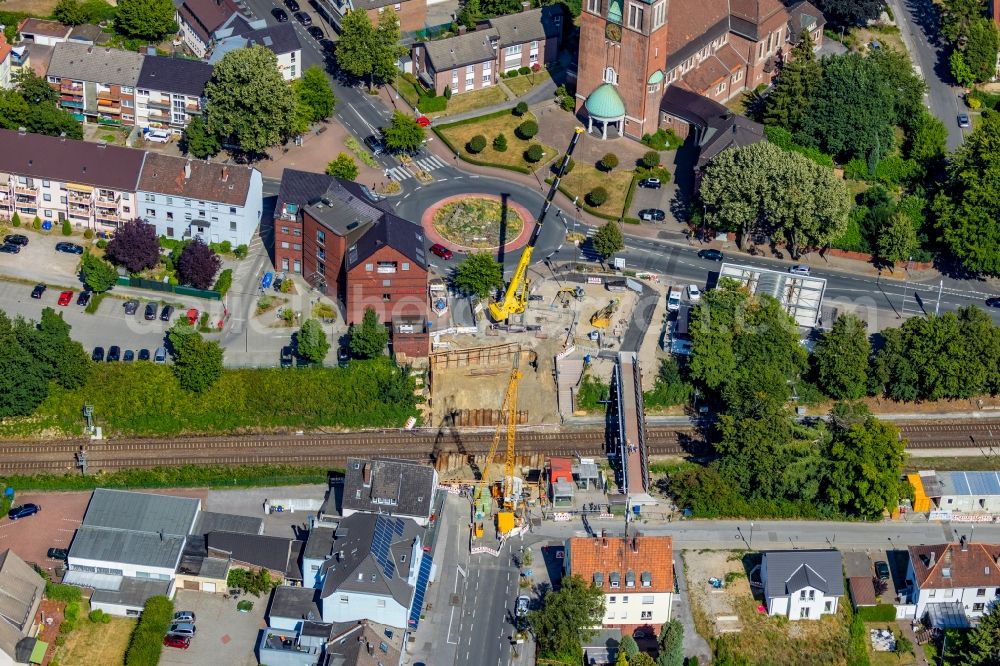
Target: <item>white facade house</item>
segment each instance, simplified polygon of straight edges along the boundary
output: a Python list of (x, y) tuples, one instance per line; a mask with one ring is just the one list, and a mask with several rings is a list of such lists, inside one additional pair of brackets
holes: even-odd
[(959, 543), (913, 546), (909, 547), (909, 559), (906, 576), (909, 587), (909, 603), (915, 606), (915, 617), (922, 620), (927, 615), (931, 616), (933, 626), (940, 626), (934, 622), (934, 618), (950, 618), (951, 623), (957, 619), (974, 620), (982, 616), (1000, 596), (1000, 544), (969, 543), (963, 536)]
[(205, 108), (204, 89), (212, 74), (213, 66), (202, 62), (177, 58), (149, 56), (144, 59), (135, 90), (135, 124), (142, 128), (163, 129), (179, 136), (194, 117), (202, 114)]
[(763, 554), (760, 570), (761, 581), (764, 588), (765, 603), (769, 615), (780, 615), (792, 620), (819, 619), (822, 615), (836, 614), (840, 597), (844, 594), (842, 557), (840, 552), (835, 550), (792, 550), (788, 551), (768, 551)]
[(674, 589), (672, 539), (668, 536), (646, 536), (640, 534), (627, 537), (618, 536), (576, 537), (567, 540), (564, 559), (564, 570), (567, 575), (578, 575), (604, 592), (605, 610), (602, 626), (619, 628), (629, 635), (636, 630), (656, 630), (670, 620)]
[(153, 153), (149, 153), (143, 168), (137, 195), (138, 216), (156, 227), (158, 235), (174, 239), (202, 238), (206, 243), (227, 241), (236, 246), (249, 243), (258, 227), (262, 213), (262, 177), (259, 171), (251, 167), (236, 165), (226, 165)]
[(290, 81), (301, 77), (303, 67), (301, 56), (302, 46), (295, 28), (290, 22), (268, 26), (264, 20), (248, 20), (238, 15), (215, 32), (212, 49), (207, 61), (213, 65), (218, 63), (225, 55), (231, 51), (256, 45), (262, 46), (273, 52), (277, 59), (277, 67), (285, 80)]
[(4, 35), (0, 32), (0, 89), (8, 89), (12, 88), (11, 73), (11, 69), (13, 49), (8, 43)]

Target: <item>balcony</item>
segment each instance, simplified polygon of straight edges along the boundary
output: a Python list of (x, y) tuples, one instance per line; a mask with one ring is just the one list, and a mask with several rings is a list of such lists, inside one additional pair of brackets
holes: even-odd
[(121, 94), (108, 91), (97, 91), (97, 97), (98, 101), (106, 100), (110, 101), (117, 102), (121, 100)]
[(108, 194), (100, 194), (96, 199), (96, 205), (106, 207), (117, 207), (119, 197), (114, 195)]
[(91, 216), (89, 211), (81, 211), (71, 210), (67, 212), (71, 219), (85, 221), (89, 222)]
[(67, 201), (71, 204), (77, 204), (86, 205), (89, 207), (91, 201), (91, 197), (89, 193), (76, 192), (69, 190), (67, 194)]
[(86, 205), (77, 203), (67, 203), (67, 209), (70, 214), (74, 214), (80, 216), (89, 217), (91, 210), (90, 204)]
[(15, 184), (14, 190), (15, 194), (27, 197), (34, 199), (38, 193), (38, 188), (20, 184)]
[(59, 92), (66, 94), (72, 94), (83, 95), (83, 84), (67, 83), (62, 83), (59, 87)]
[(117, 214), (104, 211), (98, 209), (95, 215), (96, 219), (103, 224), (112, 224), (116, 225), (122, 220)]
[(165, 100), (157, 100), (150, 98), (147, 102), (147, 106), (151, 108), (169, 110), (171, 107), (171, 103), (169, 99)]
[(121, 113), (120, 107), (116, 106), (110, 106), (103, 104), (99, 104), (97, 108), (99, 113), (117, 115)]

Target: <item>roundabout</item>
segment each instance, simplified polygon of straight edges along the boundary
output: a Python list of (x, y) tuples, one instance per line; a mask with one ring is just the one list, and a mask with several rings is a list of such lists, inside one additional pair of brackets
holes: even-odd
[(504, 251), (516, 250), (525, 245), (535, 224), (533, 216), (526, 207), (512, 200), (509, 196), (476, 192), (464, 194), (456, 194), (436, 201), (426, 208), (421, 217), (421, 225), (431, 241), (464, 253), (499, 249), (502, 243)]

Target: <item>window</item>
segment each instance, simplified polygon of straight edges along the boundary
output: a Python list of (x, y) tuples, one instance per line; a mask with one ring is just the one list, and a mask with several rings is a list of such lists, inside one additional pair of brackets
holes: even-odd
[(301, 229), (295, 228), (297, 229), (293, 229), (293, 236), (299, 237), (300, 235), (301, 237)]
[(377, 601), (377, 607), (382, 608), (386, 607), (386, 603), (384, 599), (380, 599), (378, 600)]
[(151, 217), (155, 217), (156, 213), (155, 209), (147, 209), (146, 212), (147, 216)]
[(809, 590), (809, 594), (808, 597), (810, 601), (816, 600), (815, 599), (815, 590)]
[(981, 589), (977, 589), (976, 597), (981, 597), (985, 596), (985, 589), (983, 588), (979, 588)]
[(721, 94), (726, 88), (726, 82), (724, 81), (718, 85), (716, 89), (716, 94)]
[(385, 287), (391, 287), (391, 280), (389, 279), (384, 279), (382, 282), (382, 286)]
[(46, 193), (44, 194), (43, 195), (43, 201), (48, 202), (49, 202), (53, 199), (51, 199), (51, 195), (47, 193)]
[(172, 227), (167, 227), (166, 231), (167, 235), (167, 236), (172, 238), (174, 235), (174, 228)]
[(282, 241), (281, 244), (281, 248), (284, 249), (289, 249), (289, 243), (286, 241)]
[(43, 180), (42, 183), (43, 187), (50, 187), (50, 181), (48, 180)]
[(806, 590), (802, 589), (804, 590), (800, 590), (800, 600), (805, 600), (806, 598)]
[(623, 604), (627, 604), (629, 601), (629, 597), (627, 596), (623, 596), (622, 598), (622, 602)]
[(166, 211), (166, 218), (169, 220), (173, 220), (173, 212), (168, 211), (167, 213)]
[(235, 221), (231, 221), (230, 224), (230, 230), (232, 231), (236, 231), (237, 229), (237, 222)]
[(589, 12), (596, 13), (600, 13), (600, 0), (588, 0), (587, 8)]
[(467, 76), (469, 75), (473, 75), (475, 70), (475, 66), (473, 65), (468, 65), (466, 68), (466, 72)]
[(131, 108), (133, 107), (133, 103), (131, 100), (125, 99), (123, 100), (122, 101), (122, 106), (125, 108)]
[(985, 604), (983, 603), (974, 603), (973, 606), (973, 611), (976, 612), (982, 612), (984, 609)]
[(665, 23), (666, 1), (663, 1), (654, 6), (653, 11), (653, 24), (652, 28), (655, 29), (660, 27)]
[(349, 597), (345, 595), (341, 595), (340, 598), (340, 603), (348, 603), (349, 599)]
[(491, 62), (487, 61), (482, 63), (482, 70), (484, 73), (492, 71), (491, 70)]
[(286, 226), (282, 226), (281, 229), (281, 233), (286, 234), (290, 233), (289, 232), (289, 228)]
[(644, 9), (638, 5), (634, 4), (629, 4), (629, 19), (628, 24), (630, 28), (637, 30), (641, 30), (643, 26)]
[(123, 86), (121, 89), (122, 92), (128, 94), (132, 94), (133, 92), (133, 88), (131, 87)]
[(660, 85), (658, 84), (652, 84), (647, 86), (647, 90), (649, 94), (656, 93), (659, 89)]
[(537, 50), (538, 48), (538, 42), (537, 40), (530, 42), (530, 49), (533, 50)]
[(62, 204), (66, 204), (67, 202), (67, 197), (65, 196), (60, 196), (60, 203)]
[(456, 70), (458, 69), (452, 70), (452, 83), (453, 85), (457, 83), (458, 79), (458, 70)]
[(155, 202), (155, 195), (149, 194), (145, 194), (145, 201), (148, 202)]
[(491, 74), (489, 73), (484, 73), (482, 76), (482, 83), (485, 84), (490, 84), (491, 82)]
[(382, 293), (382, 298), (383, 302), (387, 302), (391, 301), (391, 294), (387, 293)]
[(281, 262), (281, 266), (283, 271), (288, 271), (289, 269), (289, 263), (287, 258), (282, 258)]
[(298, 243), (293, 243), (293, 249), (296, 250), (301, 250), (301, 245)]
[(641, 614), (641, 620), (648, 621), (648, 620), (652, 620), (652, 611), (642, 611)]
[(616, 603), (617, 597), (615, 596), (609, 596), (608, 598), (608, 602), (609, 604), (613, 604)]
[(529, 54), (529, 62), (533, 63), (537, 62), (538, 58), (538, 56), (537, 52), (533, 52)]
[(406, 271), (410, 270), (410, 264), (407, 262), (403, 262), (401, 266), (401, 271)]
[(523, 45), (521, 44), (510, 46), (505, 48), (505, 56), (508, 58), (519, 55), (521, 54)]
[(945, 597), (948, 598), (952, 598), (954, 595), (954, 589), (946, 589), (945, 592)]
[(186, 198), (185, 202), (185, 206), (189, 208), (192, 204), (191, 200), (187, 200)]
[(642, 604), (645, 605), (650, 605), (654, 604), (654, 596), (650, 595), (644, 595), (642, 598)]
[(825, 612), (832, 612), (832, 602), (830, 601), (826, 601), (824, 607)]
[(399, 12), (401, 8), (401, 4), (400, 3), (396, 3), (394, 6), (394, 11)]
[(739, 81), (743, 79), (744, 72), (741, 68), (738, 71), (734, 73), (732, 77), (732, 81), (734, 84)]
[(187, 221), (191, 221), (192, 219), (192, 213), (188, 212), (186, 213), (185, 214), (185, 220)]
[(206, 214), (205, 210), (203, 209), (199, 209), (198, 213), (200, 218), (205, 218)]
[(372, 272), (374, 269), (374, 264), (372, 263), (366, 263), (365, 266), (365, 271), (368, 272)]
[(932, 589), (930, 590), (929, 591), (929, 598), (933, 598), (937, 596), (937, 590), (933, 589)]
[(603, 79), (605, 83), (617, 84), (617, 74), (614, 68), (610, 67), (607, 67), (604, 72), (604, 79)]
[(294, 263), (294, 269), (293, 269), (295, 273), (301, 273), (301, 265), (299, 260), (295, 260)]
[(236, 214), (237, 212), (237, 208), (235, 207), (230, 207), (229, 211), (231, 215), (232, 214)]
[(326, 233), (321, 230), (317, 230), (316, 234), (316, 238), (317, 242), (321, 244), (325, 243), (325, 234)]
[(44, 216), (47, 218), (51, 218), (52, 216), (52, 211), (50, 210), (45, 210), (44, 212)]

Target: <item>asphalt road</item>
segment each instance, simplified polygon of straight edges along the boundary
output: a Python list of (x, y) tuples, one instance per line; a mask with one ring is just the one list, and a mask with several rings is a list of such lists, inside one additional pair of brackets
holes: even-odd
[(948, 131), (948, 150), (955, 150), (964, 140), (964, 132), (957, 124), (957, 116), (964, 107), (959, 100), (963, 90), (953, 83), (948, 62), (948, 48), (939, 35), (938, 13), (930, 0), (887, 0), (899, 26), (903, 40), (920, 74), (925, 80), (928, 90), (925, 96), (925, 103), (932, 114), (943, 122)]

